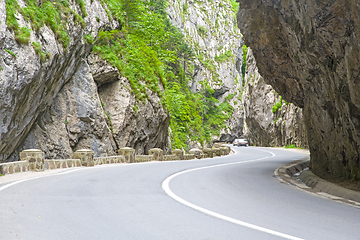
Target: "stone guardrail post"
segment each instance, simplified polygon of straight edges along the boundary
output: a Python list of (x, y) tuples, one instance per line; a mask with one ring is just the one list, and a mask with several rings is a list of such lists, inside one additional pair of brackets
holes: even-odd
[(154, 160), (157, 161), (163, 161), (164, 159), (163, 154), (163, 150), (158, 148), (154, 148), (149, 150), (149, 154), (147, 155), (152, 155), (154, 156)]
[(223, 143), (214, 143), (213, 147), (215, 148), (219, 148), (222, 147)]
[(188, 152), (191, 154), (195, 154), (193, 155), (198, 159), (202, 158), (203, 154), (203, 150), (202, 152), (200, 149), (194, 148), (196, 149), (192, 149)]
[(29, 167), (31, 171), (43, 171), (44, 169), (44, 165), (45, 159), (44, 154), (45, 153), (40, 150), (36, 149), (26, 149), (28, 150), (23, 150), (20, 154), (20, 160), (23, 161), (28, 161), (29, 163)]
[(74, 153), (73, 158), (76, 159), (80, 159), (82, 166), (88, 166), (86, 167), (93, 166), (94, 166), (94, 152), (91, 150), (85, 149), (81, 149), (83, 150), (78, 150)]
[(222, 155), (228, 155), (229, 153), (228, 148), (226, 147), (220, 147), (221, 156)]
[(204, 148), (203, 151), (206, 156), (206, 157), (213, 158), (213, 150), (209, 148)]
[(220, 148), (215, 148), (211, 149), (213, 150), (215, 154), (213, 155), (216, 156), (221, 156), (221, 152)]
[(179, 157), (180, 160), (184, 160), (184, 151), (179, 149), (176, 149), (172, 151), (172, 155), (173, 154)]
[(134, 163), (135, 161), (135, 149), (128, 147), (123, 147), (125, 148), (121, 148), (118, 150), (118, 154), (125, 157), (125, 162), (128, 163)]

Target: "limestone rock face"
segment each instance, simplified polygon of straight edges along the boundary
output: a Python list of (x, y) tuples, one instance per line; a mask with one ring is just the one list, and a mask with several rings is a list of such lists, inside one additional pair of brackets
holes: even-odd
[(360, 25), (360, 2), (353, 0), (318, 1), (314, 0), (297, 1), (259, 0), (255, 1), (239, 0), (238, 24), (244, 36), (246, 44), (253, 49), (259, 71), (266, 83), (270, 84), (284, 99), (302, 108), (307, 131), (311, 157), (311, 167), (314, 172), (320, 175), (327, 172), (340, 176), (345, 176), (355, 179), (360, 179), (360, 156), (359, 152), (360, 138)]
[(45, 114), (40, 116), (31, 130), (24, 140), (20, 145), (19, 149), (13, 153), (11, 160), (17, 160), (18, 154), (22, 149), (36, 148), (45, 152), (46, 159), (72, 158), (75, 151), (81, 149), (90, 149), (94, 151), (95, 157), (114, 155), (117, 148), (109, 127), (106, 123), (105, 116), (100, 100), (98, 96), (97, 87), (93, 79), (87, 62), (83, 59), (78, 69), (68, 83), (65, 84), (54, 100), (52, 105), (49, 110)]
[[(244, 118), (244, 136), (249, 139), (251, 145), (264, 146), (284, 146), (293, 144), (297, 147), (308, 148), (306, 131), (303, 119), (302, 109), (291, 103), (287, 103), (281, 100), (281, 98), (270, 85), (266, 84), (263, 77), (259, 74), (255, 59), (252, 50), (249, 48), (247, 55), (247, 69), (245, 77), (245, 83), (242, 102), (244, 113), (243, 120)], [(273, 106), (280, 103), (279, 108), (273, 113)]]
[(88, 58), (89, 65), (91, 66), (92, 74), (95, 81), (98, 87), (106, 83), (115, 81), (119, 80), (119, 73), (118, 69), (108, 64), (105, 60), (101, 59), (98, 55), (94, 54), (91, 54)]
[[(193, 91), (201, 89), (200, 81), (208, 81), (219, 97), (233, 88), (235, 78), (237, 73), (235, 67), (235, 63), (237, 51), (240, 43), (240, 32), (236, 25), (235, 13), (228, 1), (193, 1), (181, 0), (179, 1), (172, 1), (168, 6), (168, 12), (171, 22), (180, 29), (184, 33), (186, 41), (194, 48), (196, 56), (196, 65), (194, 73), (195, 77), (191, 85)], [(211, 69), (206, 65), (205, 61), (210, 61), (214, 63), (216, 69)], [(219, 56), (224, 53), (228, 52), (228, 57), (224, 57), (223, 60), (219, 60)]]
[[(72, 77), (82, 62), (83, 58), (88, 55), (91, 50), (91, 46), (84, 43), (83, 38), (84, 34), (91, 34), (95, 37), (100, 28), (106, 26), (115, 27), (116, 24), (110, 22), (100, 2), (91, 0), (85, 2), (88, 15), (85, 19), (85, 28), (71, 20), (67, 21), (69, 31), (68, 34), (70, 41), (66, 51), (60, 43), (56, 40), (56, 36), (47, 26), (43, 26), (38, 33), (31, 31), (29, 44), (19, 44), (15, 39), (14, 32), (9, 30), (6, 24), (6, 10), (5, 1), (0, 1), (0, 65), (1, 69), (0, 74), (0, 94), (1, 98), (0, 105), (0, 161), (5, 161), (21, 143), (34, 125), (39, 116), (44, 115), (53, 103), (56, 96), (61, 89)], [(49, 59), (42, 63), (39, 56), (35, 51), (31, 43), (34, 42), (41, 44), (42, 51), (48, 52)], [(18, 13), (17, 17), (20, 27), (25, 26), (31, 28), (31, 24), (25, 21), (22, 15)], [(74, 5), (70, 6), (76, 13), (80, 13), (80, 9)], [(26, 6), (23, 2), (19, 1), (20, 6)]]
[(130, 82), (125, 78), (121, 78), (120, 80), (105, 84), (99, 88), (99, 93), (107, 120), (108, 125), (112, 130), (113, 135), (117, 145), (120, 148), (130, 146), (135, 149), (136, 154), (146, 154), (152, 148), (160, 148), (166, 150), (168, 142), (168, 128), (170, 119), (168, 113), (161, 105), (161, 99), (154, 93), (148, 90), (148, 99), (144, 102), (137, 102), (134, 95), (130, 92)]

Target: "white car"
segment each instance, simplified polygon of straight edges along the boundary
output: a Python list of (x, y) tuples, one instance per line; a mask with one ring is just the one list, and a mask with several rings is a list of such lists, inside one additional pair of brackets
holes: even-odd
[(249, 145), (248, 140), (246, 139), (235, 139), (233, 143), (233, 146), (243, 146), (248, 147)]

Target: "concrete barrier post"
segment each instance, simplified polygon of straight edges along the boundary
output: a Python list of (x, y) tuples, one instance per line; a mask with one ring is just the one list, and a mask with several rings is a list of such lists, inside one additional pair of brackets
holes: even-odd
[(122, 156), (124, 156), (126, 164), (127, 163), (134, 163), (135, 161), (135, 149), (128, 147), (123, 147), (125, 148), (121, 148), (118, 150), (118, 154)]
[(176, 150), (172, 150), (172, 154), (176, 155), (179, 159), (180, 160), (184, 160), (184, 151), (179, 149), (174, 149)]
[(83, 166), (88, 166), (86, 167), (93, 166), (94, 166), (94, 152), (91, 150), (85, 149), (81, 149), (83, 150), (78, 150), (74, 153), (73, 158), (76, 159), (80, 159), (82, 167)]
[(154, 156), (154, 160), (157, 161), (163, 161), (164, 159), (163, 154), (163, 150), (158, 148), (152, 148), (154, 149), (150, 149), (148, 155), (152, 155)]
[(43, 171), (45, 166), (44, 165), (45, 159), (44, 154), (45, 153), (40, 150), (36, 149), (26, 149), (28, 150), (23, 150), (20, 154), (20, 160), (23, 161), (28, 161), (29, 163), (29, 167), (31, 171)]

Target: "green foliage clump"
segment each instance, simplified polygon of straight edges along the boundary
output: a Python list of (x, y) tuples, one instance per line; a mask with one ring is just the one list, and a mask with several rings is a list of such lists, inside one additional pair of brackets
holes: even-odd
[(207, 30), (204, 26), (200, 25), (197, 26), (197, 31), (200, 36), (205, 36), (207, 31)]
[(16, 41), (20, 43), (21, 44), (28, 44), (28, 43), (30, 39), (30, 35), (31, 29), (30, 29), (26, 27), (21, 27), (21, 28), (15, 31), (15, 37)]
[(284, 148), (288, 149), (295, 148), (297, 147), (293, 144), (289, 145), (286, 145)]
[(280, 95), (280, 101), (275, 104), (272, 108), (272, 112), (274, 113), (278, 111), (279, 109), (280, 111), (283, 103), (282, 97)]
[(188, 8), (188, 4), (186, 0), (185, 3), (183, 5), (183, 12), (186, 13), (187, 13)]
[(229, 101), (235, 97), (236, 93), (232, 93), (234, 94), (230, 94), (225, 98), (227, 102), (228, 101)]
[[(194, 93), (189, 90), (189, 82), (193, 77), (194, 66), (192, 62), (195, 55), (212, 74), (214, 80), (219, 80), (214, 61), (199, 51), (195, 54), (193, 49), (185, 42), (185, 38), (179, 30), (171, 24), (167, 16), (166, 9), (167, 1), (163, 0), (148, 1), (136, 0), (101, 0), (110, 8), (109, 13), (123, 24), (121, 29), (100, 32), (92, 50), (118, 69), (120, 73), (129, 80), (132, 91), (138, 101), (146, 101), (149, 90), (158, 94), (170, 115), (170, 126), (172, 130), (172, 147), (177, 148), (186, 148), (188, 141), (196, 141), (202, 144), (211, 141), (211, 136), (220, 134), (220, 130), (226, 127), (225, 123), (231, 116), (233, 109), (228, 102), (220, 103), (214, 96), (214, 90), (209, 87), (207, 83), (203, 82), (203, 88), (200, 92)], [(205, 34), (207, 29), (199, 27), (200, 34)], [(231, 52), (227, 52), (219, 59), (228, 58)], [(132, 109), (138, 111), (137, 104)], [(165, 89), (165, 95), (163, 94), (161, 86)], [(86, 35), (84, 40), (89, 41)]]
[(239, 2), (236, 2), (236, 0), (230, 0), (231, 6), (232, 6), (232, 10), (236, 13), (238, 11), (239, 7)]
[(248, 49), (246, 45), (244, 45), (242, 46), (243, 54), (243, 61), (241, 69), (243, 81), (243, 87), (245, 84), (245, 75), (247, 68), (247, 53)]
[[(31, 28), (38, 32), (40, 28), (45, 25), (52, 29), (57, 39), (64, 47), (66, 49), (70, 41), (67, 31), (67, 20), (72, 19), (83, 27), (85, 27), (85, 23), (82, 17), (70, 8), (70, 3), (66, 0), (55, 1), (45, 0), (40, 2), (36, 0), (25, 0), (26, 7), (22, 8), (20, 7), (16, 0), (6, 0), (6, 15), (7, 13), (6, 23), (9, 29), (14, 31), (16, 40), (22, 44), (29, 44), (31, 29), (24, 27), (20, 28), (15, 15), (19, 13), (22, 14), (25, 20), (31, 23)], [(87, 16), (85, 8), (85, 4), (83, 0), (76, 0), (76, 3), (80, 5), (83, 17)]]
[(43, 63), (47, 60), (46, 59), (50, 58), (50, 53), (46, 52), (42, 52), (41, 44), (39, 43), (33, 42), (32, 45), (36, 53), (39, 54), (41, 63)]
[(7, 52), (15, 58), (16, 58), (16, 54), (10, 50), (9, 49), (5, 49), (6, 53)]
[(217, 55), (215, 56), (215, 60), (220, 63), (222, 63), (228, 61), (229, 59), (234, 57), (234, 54), (230, 51), (232, 50), (229, 50), (224, 53), (219, 55)]
[(90, 34), (86, 34), (85, 36), (84, 34), (84, 39), (86, 44), (93, 44), (94, 42), (94, 37)]

